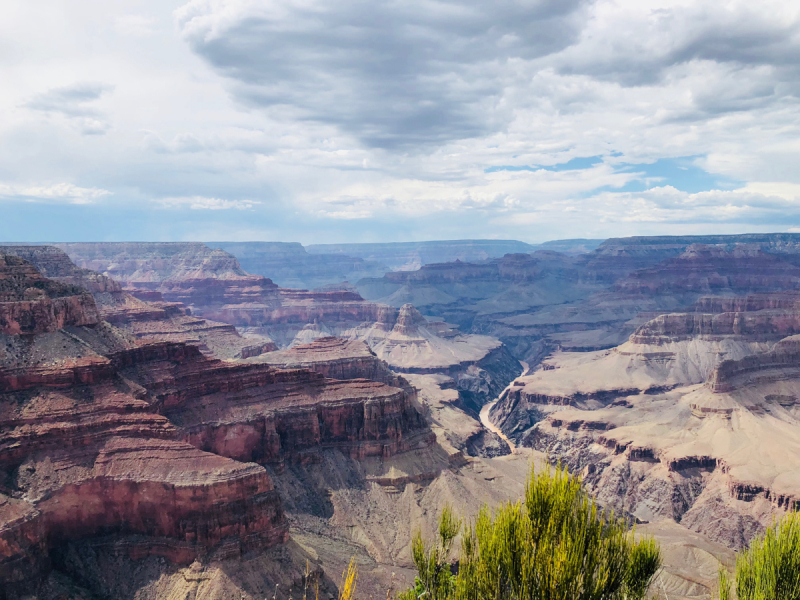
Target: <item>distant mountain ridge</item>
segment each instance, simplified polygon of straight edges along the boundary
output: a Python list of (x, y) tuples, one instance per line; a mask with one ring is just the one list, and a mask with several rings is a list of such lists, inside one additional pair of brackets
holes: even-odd
[(221, 249), (235, 256), (247, 272), (268, 277), (283, 287), (314, 289), (347, 281), (352, 283), (365, 278), (379, 278), (389, 271), (414, 271), (426, 265), (458, 261), (465, 262), (480, 262), (502, 257), (507, 254), (525, 254), (540, 250), (546, 250), (574, 255), (594, 251), (603, 240), (580, 239), (551, 241), (536, 245), (514, 240), (440, 240), (416, 242), (318, 244), (304, 246), (296, 242), (207, 242), (208, 247)]

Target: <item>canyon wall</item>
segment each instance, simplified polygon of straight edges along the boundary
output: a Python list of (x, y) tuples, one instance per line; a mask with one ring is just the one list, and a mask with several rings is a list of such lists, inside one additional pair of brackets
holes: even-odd
[[(94, 318), (90, 321), (49, 321), (25, 332), (3, 331), (0, 335), (0, 571), (3, 597), (16, 598), (51, 583), (52, 556), (61, 557), (70, 545), (92, 539), (113, 541), (108, 551), (130, 562), (157, 555), (179, 565), (198, 561), (224, 561), (248, 553), (265, 551), (288, 541), (288, 527), (280, 499), (263, 464), (280, 470), (284, 463), (318, 461), (322, 451), (333, 449), (359, 460), (373, 456), (388, 458), (402, 451), (430, 448), (434, 438), (415, 406), (413, 391), (363, 379), (337, 381), (303, 368), (277, 369), (270, 365), (225, 362), (205, 356), (198, 347), (181, 342), (142, 342), (99, 318), (92, 295), (77, 290)], [(70, 299), (77, 289), (44, 277), (27, 260), (5, 253), (0, 258), (3, 304), (19, 304), (29, 288)], [(31, 314), (14, 322), (31, 322)]]

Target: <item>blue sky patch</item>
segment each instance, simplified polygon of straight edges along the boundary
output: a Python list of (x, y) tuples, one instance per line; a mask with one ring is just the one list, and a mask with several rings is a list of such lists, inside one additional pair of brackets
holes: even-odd
[[(612, 166), (617, 173), (625, 172), (636, 173), (638, 177), (622, 187), (605, 186), (586, 194), (592, 195), (600, 191), (641, 192), (651, 188), (669, 185), (681, 191), (694, 193), (716, 189), (733, 189), (745, 183), (726, 177), (712, 174), (697, 166), (694, 162), (701, 156), (688, 156), (684, 157), (660, 159), (652, 163), (623, 163)], [(485, 168), (486, 173), (505, 171), (531, 171), (544, 170), (554, 172), (589, 169), (604, 162), (602, 156), (592, 156), (588, 157), (576, 157), (567, 162), (550, 166), (504, 165)], [(619, 156), (615, 153), (611, 156)]]
[(485, 173), (490, 173), (502, 171), (532, 171), (543, 170), (555, 172), (587, 169), (603, 162), (603, 156), (580, 157), (576, 157), (566, 162), (550, 166), (533, 166), (525, 165), (519, 166), (505, 165), (489, 167), (485, 169)]
[(621, 188), (613, 188), (617, 191), (632, 192), (640, 192), (651, 188), (669, 185), (681, 191), (689, 193), (694, 193), (716, 189), (733, 189), (740, 186), (743, 182), (722, 176), (712, 174), (697, 166), (694, 162), (700, 156), (688, 156), (686, 157), (660, 159), (652, 163), (627, 163), (615, 166), (616, 172), (630, 172), (642, 174), (635, 180), (630, 182)]

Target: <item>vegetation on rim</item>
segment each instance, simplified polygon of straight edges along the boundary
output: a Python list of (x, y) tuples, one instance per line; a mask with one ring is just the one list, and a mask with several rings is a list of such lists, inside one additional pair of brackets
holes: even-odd
[(748, 549), (738, 554), (733, 580), (726, 569), (720, 568), (719, 589), (720, 600), (730, 600), (734, 586), (738, 600), (800, 600), (800, 514), (791, 513), (765, 532), (764, 536), (753, 540)]
[[(652, 539), (636, 540), (624, 521), (598, 509), (593, 499), (582, 489), (580, 478), (560, 467), (530, 473), (523, 501), (501, 505), (493, 514), (485, 506), (474, 522), (464, 526), (448, 506), (442, 511), (437, 542), (428, 548), (418, 531), (411, 550), (418, 573), (414, 587), (398, 594), (398, 600), (467, 600), (490, 599), (533, 600), (641, 600), (661, 564), (660, 549)], [(452, 557), (454, 540), (461, 533), (461, 551), (456, 562)]]

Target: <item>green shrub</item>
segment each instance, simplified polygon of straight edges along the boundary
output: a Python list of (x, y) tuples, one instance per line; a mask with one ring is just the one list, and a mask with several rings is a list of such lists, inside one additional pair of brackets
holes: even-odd
[(651, 581), (661, 564), (660, 550), (652, 539), (636, 541), (624, 522), (598, 510), (595, 503), (582, 488), (579, 478), (559, 467), (531, 474), (527, 483), (524, 501), (501, 505), (493, 514), (484, 506), (474, 523), (463, 529), (461, 553), (457, 563), (457, 575), (450, 566), (451, 546), (461, 527), (448, 506), (443, 512), (437, 542), (430, 548), (426, 548), (418, 532), (413, 542), (413, 554), (418, 573), (415, 587), (399, 595), (402, 600), (483, 600), (487, 599), (532, 600), (639, 600), (644, 597)]
[[(788, 515), (778, 524), (768, 529), (763, 537), (755, 539), (747, 550), (740, 553), (737, 557), (735, 573), (735, 587), (738, 600), (800, 600), (800, 515), (793, 513)], [(727, 600), (730, 596), (731, 583), (727, 571), (720, 570), (720, 600)]]

